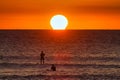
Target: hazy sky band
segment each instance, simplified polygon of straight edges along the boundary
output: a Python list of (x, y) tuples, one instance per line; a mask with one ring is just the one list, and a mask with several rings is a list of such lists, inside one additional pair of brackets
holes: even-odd
[(3, 13), (46, 13), (51, 11), (58, 10), (58, 9), (62, 11), (62, 10), (71, 11), (75, 11), (76, 13), (82, 11), (87, 11), (91, 12), (89, 11), (93, 12), (97, 11), (98, 12), (120, 12), (120, 0), (67, 0), (61, 1), (63, 0), (57, 1), (59, 0), (55, 1), (57, 0), (1, 0), (0, 3), (0, 12)]

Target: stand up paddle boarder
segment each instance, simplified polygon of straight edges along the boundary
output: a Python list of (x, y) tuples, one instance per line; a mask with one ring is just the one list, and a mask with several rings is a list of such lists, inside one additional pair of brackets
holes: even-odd
[(44, 64), (45, 56), (44, 52), (42, 51), (41, 50), (40, 59), (40, 63), (43, 64)]

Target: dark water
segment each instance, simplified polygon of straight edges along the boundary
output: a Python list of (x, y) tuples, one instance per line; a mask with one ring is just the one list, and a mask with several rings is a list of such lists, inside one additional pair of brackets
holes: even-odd
[[(94, 30), (72, 30), (62, 31), (42, 30), (6, 30), (1, 30), (0, 33), (0, 79), (3, 80), (7, 79), (14, 80), (31, 80), (29, 79), (36, 80), (103, 80), (120, 80), (120, 31)], [(39, 57), (40, 53), (43, 49), (46, 55), (45, 60), (45, 64), (43, 65), (39, 64)], [(55, 64), (58, 70), (54, 72), (50, 71), (51, 64)]]

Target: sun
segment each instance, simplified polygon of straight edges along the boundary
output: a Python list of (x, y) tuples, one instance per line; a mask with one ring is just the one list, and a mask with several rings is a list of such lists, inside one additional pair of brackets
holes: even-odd
[(52, 17), (50, 21), (50, 24), (54, 30), (65, 30), (68, 24), (68, 22), (67, 18), (63, 15), (56, 15)]

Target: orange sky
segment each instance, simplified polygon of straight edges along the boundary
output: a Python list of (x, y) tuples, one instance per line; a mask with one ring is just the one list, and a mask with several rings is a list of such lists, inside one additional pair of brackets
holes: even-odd
[(120, 29), (120, 0), (0, 0), (0, 29), (52, 29), (49, 22), (51, 17), (56, 14), (62, 14), (66, 16), (68, 18), (69, 22), (67, 29)]

